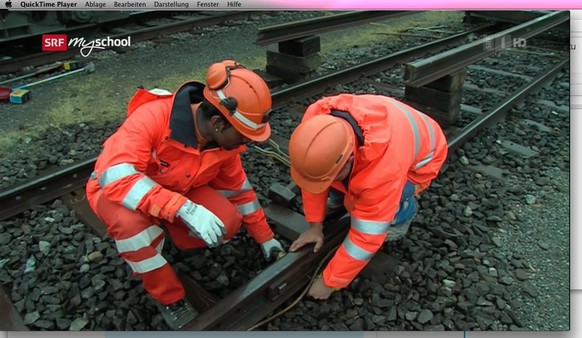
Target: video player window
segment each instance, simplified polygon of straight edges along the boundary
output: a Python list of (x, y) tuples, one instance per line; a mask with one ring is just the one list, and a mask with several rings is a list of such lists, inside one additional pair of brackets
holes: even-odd
[(3, 2), (0, 11), (0, 302), (0, 331), (570, 331), (570, 50), (570, 11), (529, 10), (382, 11), (245, 9), (244, 1), (174, 1)]

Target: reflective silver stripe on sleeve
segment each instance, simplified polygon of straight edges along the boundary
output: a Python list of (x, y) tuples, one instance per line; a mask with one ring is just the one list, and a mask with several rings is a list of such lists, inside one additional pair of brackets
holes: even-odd
[(245, 178), (245, 180), (240, 190), (217, 190), (221, 195), (227, 198), (233, 197), (240, 194), (244, 192), (250, 191), (252, 188), (252, 186), (248, 178)]
[(126, 163), (122, 163), (113, 166), (104, 171), (99, 179), (99, 184), (101, 188), (105, 187), (105, 186), (125, 177), (135, 174), (139, 173), (132, 164)]
[(351, 220), (351, 224), (353, 228), (365, 234), (378, 235), (387, 233), (389, 226), (389, 222), (372, 221), (368, 221), (362, 220), (352, 217)]
[(429, 155), (422, 160), (417, 163), (415, 167), (415, 169), (418, 169), (424, 166), (429, 163), (432, 159), (433, 157), (433, 153), (432, 151)]
[[(428, 120), (424, 114), (420, 112), (418, 112), (427, 128), (429, 133), (430, 145), (430, 153), (426, 156), (416, 164), (415, 169), (419, 169), (429, 163), (432, 159), (434, 154), (435, 146), (436, 141), (434, 131)], [(392, 100), (406, 115), (412, 127), (415, 139), (415, 154), (414, 159), (416, 162), (420, 146), (420, 135), (417, 123), (412, 114), (406, 107), (396, 100)]]
[(135, 235), (125, 239), (121, 240), (115, 240), (116, 247), (119, 253), (132, 252), (151, 245), (154, 240), (161, 234), (164, 232), (159, 226), (153, 225)]
[(237, 206), (237, 210), (243, 215), (247, 215), (252, 213), (260, 209), (260, 205), (258, 200), (254, 199), (256, 200), (246, 203)]
[(135, 183), (122, 201), (122, 205), (131, 210), (136, 210), (139, 203), (146, 194), (153, 188), (158, 184), (149, 177), (145, 176), (135, 182)]
[(348, 236), (344, 241), (342, 245), (350, 256), (357, 260), (364, 261), (370, 260), (374, 255), (374, 253), (368, 251), (361, 248), (352, 242)]
[(436, 143), (434, 131), (431, 124), (430, 123), (424, 113), (419, 112), (419, 114), (423, 120), (428, 130), (430, 139), (430, 152), (431, 154), (434, 153), (435, 147), (435, 141)]
[(144, 273), (149, 272), (155, 270), (164, 266), (168, 262), (159, 253), (154, 256), (150, 258), (137, 262), (133, 262), (125, 260), (130, 266), (134, 272), (140, 273)]
[(425, 115), (423, 113), (419, 112), (420, 115), (428, 129), (430, 141), (430, 150), (429, 154), (416, 164), (415, 169), (418, 169), (429, 163), (432, 159), (434, 154), (436, 141), (434, 131), (430, 123), (427, 119)]
[(412, 114), (408, 109), (399, 102), (396, 100), (391, 100), (401, 109), (399, 110), (403, 111), (408, 119), (413, 131), (414, 135), (414, 146), (415, 150), (414, 159), (416, 162), (420, 148), (420, 134), (417, 123)]

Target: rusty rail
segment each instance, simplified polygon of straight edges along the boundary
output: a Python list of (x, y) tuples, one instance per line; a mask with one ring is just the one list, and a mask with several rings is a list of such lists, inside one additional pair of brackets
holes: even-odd
[(487, 43), (494, 43), (499, 41), (503, 41), (508, 45), (512, 42), (508, 40), (520, 38), (527, 39), (569, 20), (569, 11), (560, 11), (551, 13), (503, 31), (494, 34), (487, 37), (431, 57), (410, 63), (404, 65), (404, 79), (407, 85), (415, 87), (419, 87), (431, 82), (444, 76), (450, 74), (500, 51), (495, 45), (488, 48)]
[(395, 18), (407, 15), (421, 13), (418, 11), (355, 11), (350, 12), (304, 20), (260, 28), (257, 34), (256, 44), (262, 46), (278, 42), (290, 40), (314, 34), (322, 33), (354, 26), (380, 20)]
[[(541, 16), (548, 14), (551, 11), (543, 10), (520, 10), (498, 11), (489, 11), (465, 11), (465, 15), (466, 21), (470, 22), (474, 21), (473, 18), (477, 18), (482, 19), (506, 22), (514, 24), (518, 24), (535, 19)], [(563, 31), (570, 32), (570, 25), (567, 23), (563, 23), (556, 27), (558, 29)]]
[(493, 29), (499, 25), (484, 25), (471, 30), (433, 41), (429, 43), (399, 51), (386, 56), (328, 74), (311, 80), (287, 87), (272, 94), (275, 107), (276, 106), (295, 97), (303, 97), (320, 93), (327, 88), (342, 83), (346, 83), (357, 80), (362, 77), (368, 76), (385, 70), (413, 57), (423, 55), (431, 51), (436, 51), (463, 40), (471, 34), (485, 32)]
[(11, 188), (0, 191), (0, 203), (3, 207), (0, 211), (0, 221), (16, 215), (24, 211), (29, 209), (35, 205), (45, 203), (76, 189), (80, 188), (84, 186), (93, 170), (96, 158), (90, 158), (80, 162), (64, 167)]
[(538, 90), (555, 77), (559, 73), (561, 69), (569, 65), (569, 58), (559, 62), (531, 81), (518, 89), (510, 96), (506, 99), (500, 102), (488, 111), (484, 113), (459, 131), (449, 137), (449, 154), (476, 135), (478, 131), (497, 122), (513, 107), (524, 99), (528, 95)]
[[(271, 265), (252, 280), (225, 297), (186, 326), (183, 330), (246, 330), (270, 313), (309, 283), (311, 275), (317, 266), (327, 254), (338, 247), (347, 234), (349, 218), (342, 218), (333, 225), (325, 227), (325, 245), (315, 254), (310, 246), (295, 253), (289, 253), (280, 260)], [(275, 211), (267, 207), (265, 211), (269, 218), (279, 218)]]

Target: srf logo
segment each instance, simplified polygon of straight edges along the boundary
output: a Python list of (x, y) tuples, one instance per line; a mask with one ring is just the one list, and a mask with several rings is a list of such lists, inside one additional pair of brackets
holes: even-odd
[(42, 51), (66, 51), (68, 44), (68, 39), (66, 34), (42, 34)]

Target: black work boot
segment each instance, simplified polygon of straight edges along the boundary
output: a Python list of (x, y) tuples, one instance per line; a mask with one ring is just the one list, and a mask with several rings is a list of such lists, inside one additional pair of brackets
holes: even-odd
[(192, 307), (186, 299), (183, 299), (169, 305), (166, 305), (156, 302), (157, 306), (166, 322), (169, 327), (174, 330), (178, 330), (191, 321), (196, 318), (198, 314)]

